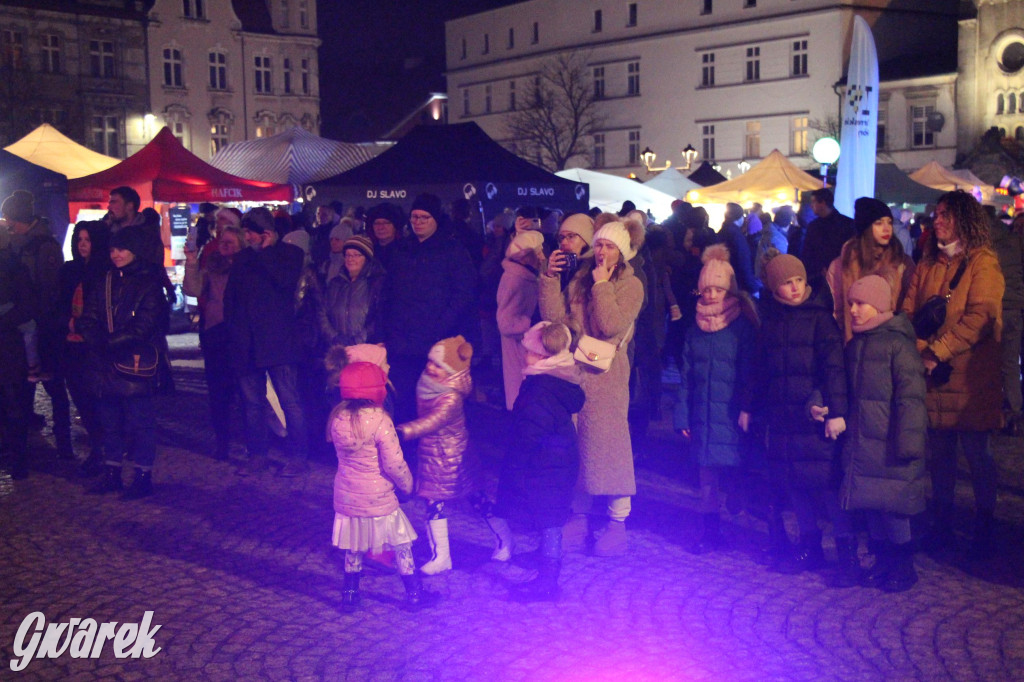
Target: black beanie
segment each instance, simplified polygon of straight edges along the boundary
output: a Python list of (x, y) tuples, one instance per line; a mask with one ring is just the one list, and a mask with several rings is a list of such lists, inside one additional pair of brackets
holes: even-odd
[(412, 205), (411, 211), (419, 210), (429, 213), (434, 220), (440, 223), (444, 214), (442, 208), (441, 201), (436, 195), (424, 193), (417, 196)]
[(147, 240), (141, 225), (130, 225), (111, 235), (109, 244), (111, 248), (116, 248), (131, 251), (138, 258), (145, 254)]
[(385, 202), (374, 206), (367, 211), (366, 216), (366, 224), (368, 228), (372, 230), (373, 222), (377, 219), (385, 219), (392, 223), (397, 231), (401, 232), (406, 220), (402, 209), (396, 204)]
[(858, 235), (867, 230), (877, 220), (887, 217), (892, 218), (892, 213), (888, 206), (881, 201), (870, 197), (862, 197), (855, 200), (854, 221)]

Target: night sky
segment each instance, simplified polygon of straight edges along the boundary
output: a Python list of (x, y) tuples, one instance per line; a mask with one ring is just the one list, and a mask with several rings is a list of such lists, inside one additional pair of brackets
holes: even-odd
[(515, 4), (515, 0), (318, 0), (319, 33), (323, 43), (319, 52), (322, 135), (328, 138), (355, 142), (375, 139), (391, 128), (427, 98), (429, 92), (445, 92), (444, 21), (497, 7)]

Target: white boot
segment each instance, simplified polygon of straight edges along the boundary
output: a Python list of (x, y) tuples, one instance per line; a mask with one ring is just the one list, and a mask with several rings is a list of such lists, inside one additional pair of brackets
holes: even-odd
[(497, 561), (506, 562), (510, 560), (515, 546), (510, 527), (506, 519), (498, 517), (488, 517), (486, 521), (490, 529), (496, 537), (496, 545), (491, 557), (492, 560)]
[(427, 536), (432, 552), (432, 559), (420, 567), (420, 571), (428, 576), (452, 569), (452, 564), (450, 555), (447, 519), (432, 519), (427, 522)]

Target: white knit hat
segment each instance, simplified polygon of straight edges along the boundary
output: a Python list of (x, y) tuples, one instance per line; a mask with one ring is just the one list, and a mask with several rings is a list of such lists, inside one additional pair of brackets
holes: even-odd
[(602, 226), (594, 235), (594, 243), (602, 239), (609, 241), (616, 245), (622, 255), (624, 261), (630, 261), (636, 256), (636, 252), (631, 246), (630, 235), (625, 225), (620, 222), (609, 222)]

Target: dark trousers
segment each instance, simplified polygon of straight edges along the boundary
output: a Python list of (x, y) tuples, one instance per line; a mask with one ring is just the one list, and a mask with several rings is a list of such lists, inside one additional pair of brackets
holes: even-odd
[(13, 469), (15, 473), (26, 473), (28, 468), (26, 415), (23, 409), (22, 386), (19, 382), (0, 384), (0, 423), (3, 427), (4, 434), (3, 443), (4, 447), (9, 454)]
[(245, 405), (246, 437), (250, 457), (266, 457), (269, 449), (268, 429), (265, 409), (267, 397), (266, 382), (268, 374), (276, 392), (287, 423), (287, 439), (291, 457), (304, 462), (307, 457), (307, 436), (306, 421), (299, 394), (296, 365), (287, 364), (251, 371), (239, 377), (239, 384)]
[(154, 404), (152, 395), (127, 396), (104, 395), (98, 402), (100, 418), (104, 428), (104, 441), (103, 446), (105, 461), (108, 465), (121, 466), (123, 456), (127, 452), (131, 461), (138, 467), (145, 470), (151, 469), (156, 457), (156, 444), (154, 418)]
[(406, 355), (393, 355), (388, 358), (390, 366), (389, 378), (395, 388), (395, 423), (398, 424), (413, 420), (417, 417), (417, 413), (415, 389), (420, 376), (424, 370), (427, 362), (426, 354), (422, 356)]
[(87, 432), (91, 450), (97, 450), (102, 448), (104, 438), (102, 424), (99, 416), (98, 405), (98, 397), (83, 373), (85, 360), (86, 362), (84, 343), (68, 343), (66, 347), (64, 373), (67, 389)]
[(232, 353), (226, 325), (220, 324), (200, 333), (201, 347), (204, 359), (204, 371), (208, 389), (209, 408), (211, 423), (215, 436), (218, 449), (225, 450), (229, 448), (231, 439), (232, 407), (238, 386), (231, 364)]
[[(56, 374), (53, 379), (40, 382), (50, 399), (52, 407), (53, 432), (59, 444), (64, 441), (70, 444), (70, 402), (64, 377), (60, 374)], [(34, 410), (34, 403), (36, 391), (36, 383), (25, 382), (21, 387), (22, 411), (26, 414), (31, 414)]]

